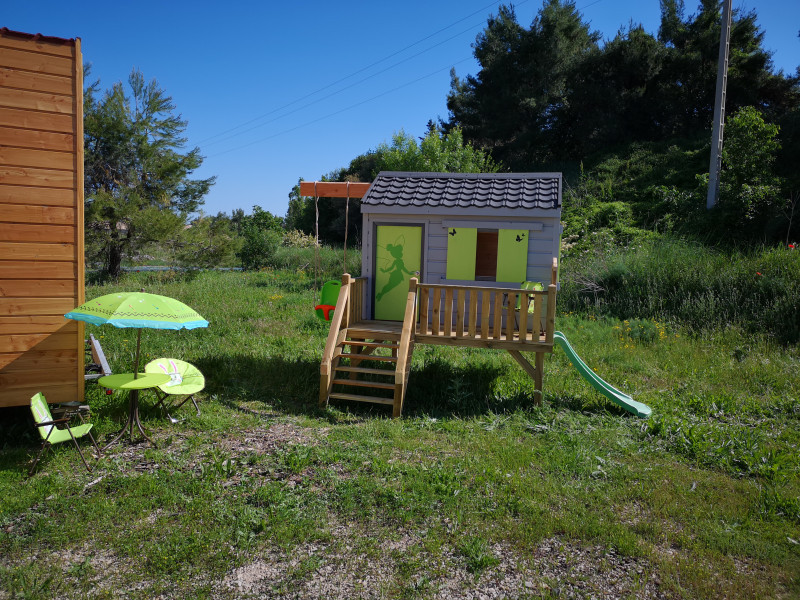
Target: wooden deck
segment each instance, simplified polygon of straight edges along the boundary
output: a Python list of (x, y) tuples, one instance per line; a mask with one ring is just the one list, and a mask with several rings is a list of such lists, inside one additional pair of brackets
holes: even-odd
[[(366, 287), (363, 278), (352, 279), (348, 274), (344, 275), (320, 368), (320, 403), (324, 405), (331, 399), (351, 400), (393, 405), (393, 416), (400, 416), (409, 378), (411, 358), (415, 344), (445, 345), (504, 350), (534, 379), (537, 403), (541, 401), (544, 355), (553, 351), (553, 342), (556, 295), (557, 262), (554, 258), (551, 282), (546, 291), (432, 284), (419, 284), (416, 278), (411, 278), (403, 321), (384, 321), (364, 319), (363, 300)], [(369, 395), (351, 393), (353, 389), (372, 388)], [(522, 352), (535, 354), (534, 364), (530, 363)], [(393, 381), (378, 381), (379, 376), (391, 377)], [(370, 367), (360, 366), (372, 362)]]

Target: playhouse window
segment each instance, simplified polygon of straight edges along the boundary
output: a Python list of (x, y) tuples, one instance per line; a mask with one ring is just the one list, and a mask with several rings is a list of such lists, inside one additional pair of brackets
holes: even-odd
[(496, 281), (498, 246), (498, 230), (477, 230), (477, 238), (475, 260), (475, 280), (482, 281)]
[(528, 243), (529, 230), (521, 229), (480, 229), (456, 226), (449, 226), (448, 233), (447, 266), (446, 279), (455, 280), (505, 282), (521, 282), (526, 280)]

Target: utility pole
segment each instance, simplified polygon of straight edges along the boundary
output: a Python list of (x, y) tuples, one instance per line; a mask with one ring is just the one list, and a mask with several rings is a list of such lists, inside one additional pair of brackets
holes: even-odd
[(723, 7), (716, 87), (714, 115), (711, 144), (711, 154), (709, 170), (709, 183), (707, 195), (707, 209), (713, 208), (718, 201), (719, 193), (719, 178), (721, 168), (726, 95), (730, 32), (732, 17), (732, 0), (723, 0)]

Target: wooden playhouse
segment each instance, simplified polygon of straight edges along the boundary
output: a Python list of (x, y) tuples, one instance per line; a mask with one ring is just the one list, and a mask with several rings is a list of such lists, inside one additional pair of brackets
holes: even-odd
[[(362, 401), (393, 405), (393, 415), (400, 416), (407, 387), (411, 357), (415, 343), (490, 348), (508, 351), (534, 379), (537, 401), (541, 401), (544, 354), (552, 352), (558, 273), (562, 178), (560, 173), (470, 174), (382, 172), (362, 195), (362, 276), (354, 279), (345, 273), (321, 363), (320, 403), (335, 399)], [(301, 194), (338, 197), (342, 184), (308, 183), (301, 184)], [(542, 282), (542, 290), (532, 289), (528, 282)], [(534, 365), (521, 353), (534, 353)], [(350, 198), (362, 193), (350, 188)]]
[(84, 334), (81, 322), (65, 320), (64, 314), (84, 301), (83, 190), (83, 79), (80, 40), (55, 38), (14, 32), (0, 28), (0, 407), (28, 405), (33, 394), (42, 391), (50, 402), (84, 400)]

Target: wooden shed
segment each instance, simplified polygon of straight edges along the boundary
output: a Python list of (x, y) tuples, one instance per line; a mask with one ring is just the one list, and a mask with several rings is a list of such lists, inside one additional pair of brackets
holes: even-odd
[(41, 390), (50, 402), (84, 400), (84, 331), (81, 323), (64, 319), (64, 313), (84, 302), (83, 187), (83, 81), (80, 39), (65, 39), (14, 32), (0, 28), (0, 407), (29, 404), (31, 395)]
[[(392, 405), (394, 416), (400, 416), (408, 384), (412, 352), (416, 343), (506, 350), (534, 380), (536, 401), (542, 400), (544, 356), (553, 351), (559, 253), (562, 179), (561, 173), (470, 174), (381, 172), (362, 197), (363, 226), (361, 278), (343, 276), (320, 367), (320, 402), (325, 405), (330, 399), (358, 401)], [(337, 196), (336, 183), (301, 184), (301, 193), (322, 196)], [(532, 365), (523, 353), (535, 356)]]

